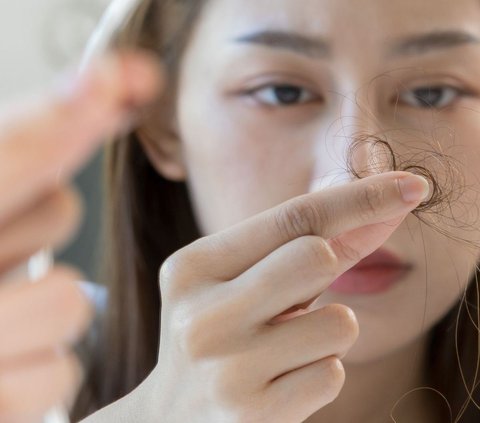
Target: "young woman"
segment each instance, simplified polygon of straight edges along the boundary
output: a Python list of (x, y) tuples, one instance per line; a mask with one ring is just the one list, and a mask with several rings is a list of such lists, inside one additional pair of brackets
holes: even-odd
[[(95, 408), (132, 391), (150, 373), (150, 377), (122, 401), (86, 421), (111, 421), (134, 415), (137, 421), (229, 421), (342, 422), (429, 421), (478, 421), (478, 314), (475, 273), (478, 256), (478, 152), (480, 89), (480, 5), (475, 1), (381, 1), (353, 2), (346, 0), (259, 1), (246, 3), (239, 0), (179, 1), (138, 1), (112, 38), (114, 46), (139, 46), (155, 52), (167, 66), (167, 90), (129, 136), (109, 148), (108, 196), (110, 309), (104, 348), (92, 373), (90, 394)], [(389, 170), (391, 162), (368, 142), (369, 136), (386, 141), (397, 157), (397, 168), (422, 167), (435, 176), (437, 205), (428, 214), (406, 215), (423, 201), (421, 184), (412, 181), (415, 192), (407, 206), (396, 206), (392, 188), (405, 174), (387, 173), (351, 183), (349, 148), (356, 143), (353, 160), (356, 169)], [(340, 274), (371, 253), (346, 274)]]
[[(106, 279), (109, 283), (109, 302), (104, 336), (76, 409), (81, 417), (113, 401), (119, 400), (87, 418), (84, 422), (353, 422), (478, 422), (478, 302), (476, 274), (480, 228), (477, 219), (479, 179), (480, 89), (480, 5), (474, 0), (399, 1), (287, 0), (246, 2), (241, 0), (153, 0), (133, 2), (122, 24), (110, 35), (116, 47), (140, 47), (154, 52), (165, 64), (165, 89), (156, 104), (143, 113), (132, 131), (108, 148), (108, 233)], [(153, 83), (138, 75), (128, 87), (145, 101)], [(427, 180), (403, 170), (423, 173)], [(111, 77), (110, 87), (122, 81)]]

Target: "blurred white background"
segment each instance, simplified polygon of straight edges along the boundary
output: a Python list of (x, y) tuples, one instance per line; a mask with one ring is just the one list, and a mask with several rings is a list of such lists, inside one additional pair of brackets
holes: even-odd
[[(13, 101), (19, 101), (30, 93), (47, 86), (61, 73), (75, 65), (79, 60), (87, 39), (98, 21), (109, 0), (0, 0), (0, 102), (3, 108)], [(100, 176), (101, 156), (99, 154), (74, 181), (86, 199), (86, 213), (83, 225), (76, 239), (58, 258), (76, 265), (91, 279), (95, 277), (95, 268), (98, 249), (97, 242), (101, 196), (99, 180)]]
[(45, 85), (52, 80), (53, 76), (78, 60), (87, 39), (107, 4), (109, 0), (0, 0), (0, 56), (1, 64), (0, 97), (3, 102), (19, 95), (26, 94), (32, 90)]

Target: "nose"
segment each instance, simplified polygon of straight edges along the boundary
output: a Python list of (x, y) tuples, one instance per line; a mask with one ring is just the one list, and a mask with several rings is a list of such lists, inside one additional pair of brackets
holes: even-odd
[(333, 186), (347, 183), (359, 177), (387, 170), (391, 165), (390, 150), (388, 146), (379, 134), (384, 132), (373, 106), (365, 100), (361, 101), (358, 96), (344, 96), (330, 119), (319, 127), (315, 144), (315, 167), (311, 177), (310, 192), (317, 191)]

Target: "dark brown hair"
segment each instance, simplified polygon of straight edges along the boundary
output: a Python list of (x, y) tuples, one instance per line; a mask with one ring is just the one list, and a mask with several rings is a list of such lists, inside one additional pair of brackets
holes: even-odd
[[(174, 252), (197, 239), (200, 235), (194, 216), (187, 186), (164, 178), (153, 168), (142, 149), (136, 133), (132, 132), (108, 147), (106, 151), (103, 266), (100, 280), (107, 282), (109, 293), (108, 311), (102, 330), (101, 341), (90, 367), (82, 393), (74, 411), (75, 418), (81, 418), (125, 395), (137, 386), (156, 365), (159, 345), (161, 300), (158, 281), (158, 271), (164, 260)], [(452, 411), (453, 418), (445, 421), (478, 422), (480, 397), (477, 386), (478, 337), (478, 285), (475, 280), (470, 283), (465, 296), (432, 330), (426, 370), (433, 389), (444, 395)], [(183, 52), (198, 16), (206, 0), (152, 0), (143, 1), (125, 26), (115, 35), (113, 45), (120, 47), (138, 46), (155, 52), (166, 63), (170, 84), (170, 99), (175, 90), (175, 83)], [(164, 32), (173, 12), (176, 16), (174, 28)], [(449, 414), (447, 405), (445, 415)]]

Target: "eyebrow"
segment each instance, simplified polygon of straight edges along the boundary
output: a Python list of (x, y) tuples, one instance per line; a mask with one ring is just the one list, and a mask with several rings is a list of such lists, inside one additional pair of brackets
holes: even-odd
[(295, 53), (314, 58), (323, 58), (331, 55), (331, 50), (329, 44), (324, 40), (307, 36), (300, 34), (291, 32), (267, 30), (268, 31), (261, 31), (239, 37), (234, 39), (235, 42), (256, 44), (277, 49), (289, 50)]
[[(326, 58), (332, 56), (332, 52), (330, 44), (324, 39), (311, 37), (297, 33), (278, 30), (268, 30), (264, 31), (260, 31), (235, 38), (233, 41), (239, 43), (247, 43), (260, 45), (276, 49), (286, 50), (312, 58)], [(480, 42), (480, 38), (466, 31), (435, 31), (429, 33), (411, 36), (395, 43), (387, 48), (387, 56), (405, 56), (410, 55), (425, 54), (433, 51), (456, 47), (467, 44), (475, 44)]]
[(475, 44), (480, 42), (480, 39), (471, 33), (463, 31), (438, 31), (409, 37), (393, 45), (390, 50), (392, 56), (424, 54), (432, 51), (461, 46), (467, 44)]

